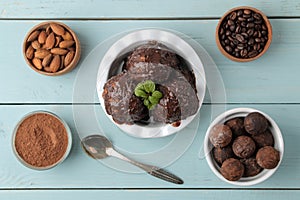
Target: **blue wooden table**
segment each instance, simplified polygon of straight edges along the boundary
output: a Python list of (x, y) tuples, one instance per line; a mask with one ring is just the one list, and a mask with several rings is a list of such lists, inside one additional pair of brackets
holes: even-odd
[[(190, 0), (185, 1), (133, 0), (124, 0), (82, 1), (78, 0), (32, 1), (0, 0), (0, 148), (0, 199), (65, 199), (153, 199), (218, 199), (222, 198), (231, 199), (299, 199), (300, 191), (300, 155), (299, 151), (300, 133), (300, 77), (300, 56), (300, 0), (270, 0), (256, 1), (212, 0), (208, 1)], [(96, 46), (111, 36), (124, 31), (145, 27), (155, 27), (172, 29), (186, 34), (202, 45), (214, 60), (222, 77), (226, 91), (226, 100), (211, 99), (207, 95), (200, 113), (201, 117), (197, 133), (191, 144), (178, 159), (168, 164), (166, 168), (184, 179), (185, 185), (174, 185), (151, 177), (144, 173), (123, 172), (91, 159), (84, 154), (80, 147), (80, 140), (74, 118), (74, 104), (84, 110), (100, 106), (95, 99), (90, 100), (83, 98), (73, 102), (73, 89), (85, 59)], [(198, 158), (206, 130), (212, 119), (210, 112), (213, 106), (226, 106), (226, 109), (241, 107), (252, 107), (267, 113), (277, 122), (282, 131), (285, 143), (284, 159), (277, 172), (267, 181), (251, 187), (238, 187), (220, 181), (209, 168), (205, 160)], [(22, 116), (34, 110), (49, 110), (64, 118), (71, 128), (73, 135), (73, 148), (67, 160), (53, 169), (46, 171), (36, 171), (28, 169), (19, 163), (12, 152), (11, 142), (13, 129)], [(69, 26), (77, 33), (82, 45), (82, 55), (79, 65), (70, 73), (56, 77), (49, 77), (38, 74), (29, 68), (24, 61), (21, 48), (24, 37), (30, 28), (40, 22), (50, 20), (61, 21)], [(225, 58), (217, 48), (214, 37), (215, 29), (219, 18), (229, 9), (241, 5), (253, 6), (263, 11), (269, 18), (273, 27), (273, 40), (269, 50), (258, 60), (246, 63), (236, 63)], [(143, 153), (144, 150), (153, 150), (161, 148), (173, 140), (175, 136), (160, 139), (142, 140), (123, 134), (111, 136), (113, 141), (125, 152)]]

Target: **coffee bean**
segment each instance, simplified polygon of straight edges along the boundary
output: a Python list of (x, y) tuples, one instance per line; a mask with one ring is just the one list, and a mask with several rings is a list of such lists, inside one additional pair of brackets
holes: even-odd
[(240, 9), (237, 13), (237, 16), (241, 16), (243, 13), (242, 9), (241, 11)]
[(255, 20), (253, 19), (255, 18), (251, 17), (246, 20), (249, 22), (253, 22)]
[(241, 21), (241, 26), (244, 27), (248, 26), (247, 25), (247, 24), (244, 20), (242, 23)]
[(241, 32), (246, 32), (247, 30), (244, 26), (241, 30)]
[(241, 31), (241, 27), (238, 25), (236, 28), (235, 32), (238, 33), (242, 32)]
[(249, 52), (245, 49), (241, 50), (240, 53), (241, 57), (245, 57), (248, 53)]
[(228, 29), (225, 34), (227, 36), (231, 35), (231, 33)]
[(244, 12), (244, 14), (248, 15), (251, 14), (251, 10), (247, 9), (245, 9)]
[(237, 34), (236, 37), (236, 38), (238, 41), (243, 43), (245, 41), (243, 36), (241, 34)]
[(266, 25), (263, 24), (262, 26), (262, 30), (265, 30), (266, 32), (267, 28)]
[(255, 19), (260, 20), (261, 19), (261, 15), (257, 13), (256, 12), (253, 16)]
[(267, 32), (263, 30), (262, 32), (261, 30), (261, 34), (264, 36), (267, 35)]
[(254, 57), (259, 53), (256, 51), (252, 51), (248, 53), (248, 57), (250, 58)]
[(262, 22), (262, 20), (255, 20), (254, 23), (257, 24), (261, 24)]
[(231, 29), (229, 30), (233, 32), (235, 29), (235, 25), (231, 25), (229, 29)]
[(254, 28), (256, 29), (254, 30), (260, 30), (261, 28), (262, 27), (258, 24), (256, 24)]
[(235, 40), (230, 36), (226, 37), (231, 41)]
[(248, 34), (246, 33), (241, 33), (241, 34), (244, 38), (248, 38)]
[[(227, 39), (225, 40), (224, 41), (225, 44), (229, 44), (229, 40)], [(224, 44), (223, 46), (225, 46)]]
[(235, 24), (232, 20), (228, 20), (228, 25), (231, 26)]
[(232, 48), (230, 46), (226, 46), (225, 49), (227, 52), (231, 53), (232, 52)]
[(247, 32), (248, 35), (251, 36), (253, 35), (254, 31), (253, 29), (249, 29)]
[(260, 31), (258, 31), (258, 36), (257, 34), (258, 38), (261, 38), (262, 35)]
[(242, 22), (246, 20), (246, 19), (242, 17), (238, 17), (238, 21)]
[(224, 34), (224, 29), (222, 27), (219, 32), (220, 35)]
[(233, 20), (235, 20), (237, 16), (237, 13), (236, 12), (232, 12), (230, 15), (230, 19)]
[(254, 39), (252, 38), (250, 38), (248, 42), (249, 43), (247, 44), (252, 46), (254, 43)]
[(252, 28), (256, 25), (253, 23), (249, 23), (245, 26), (248, 28)]
[(265, 41), (265, 39), (263, 38), (261, 38), (261, 42), (264, 43)]
[(250, 18), (252, 16), (249, 14), (243, 14), (243, 17), (246, 18)]
[(233, 43), (236, 45), (240, 42), (236, 39), (232, 41), (234, 42)]

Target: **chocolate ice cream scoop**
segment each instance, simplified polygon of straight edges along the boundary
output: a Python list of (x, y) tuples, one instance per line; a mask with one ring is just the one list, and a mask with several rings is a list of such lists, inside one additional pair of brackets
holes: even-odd
[(254, 151), (255, 153), (256, 146), (254, 141), (250, 137), (246, 136), (240, 136), (236, 138), (233, 143), (232, 148), (235, 155), (241, 158), (248, 158), (253, 155)]
[(227, 125), (220, 124), (216, 124), (211, 130), (209, 136), (210, 142), (214, 145), (212, 146), (219, 147), (224, 147), (228, 145), (231, 142), (232, 138), (232, 133), (230, 129)]
[(260, 149), (259, 149), (256, 155), (256, 159), (259, 166), (266, 169), (272, 169), (276, 167), (280, 160), (280, 156), (279, 151), (278, 151), (274, 148), (270, 146), (266, 146)]
[(248, 133), (252, 135), (262, 133), (268, 128), (268, 120), (260, 113), (256, 112), (252, 112), (245, 117), (244, 124), (245, 129)]
[(230, 158), (226, 160), (225, 160), (222, 165), (220, 171), (224, 178), (225, 178), (230, 181), (236, 181), (240, 179), (244, 173), (244, 167), (242, 163), (238, 160), (234, 158)]

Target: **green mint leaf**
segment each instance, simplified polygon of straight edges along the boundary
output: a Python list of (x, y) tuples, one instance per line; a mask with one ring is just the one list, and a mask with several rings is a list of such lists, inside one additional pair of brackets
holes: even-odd
[(150, 102), (148, 99), (144, 99), (144, 102), (143, 100), (144, 105), (148, 107), (151, 103)]
[(149, 80), (148, 80), (143, 83), (145, 91), (148, 93), (151, 93), (155, 91), (155, 83), (153, 81)]
[(145, 92), (145, 91), (141, 89), (135, 88), (134, 94), (138, 97), (147, 98), (148, 96)]
[(135, 89), (146, 90), (144, 88), (144, 84), (143, 83), (139, 83), (136, 87)]
[(152, 94), (152, 96), (158, 99), (162, 98), (163, 96), (163, 94), (159, 91), (154, 91)]
[(155, 105), (158, 104), (159, 100), (160, 99), (153, 96), (149, 96), (149, 98), (148, 98), (150, 102), (150, 103)]

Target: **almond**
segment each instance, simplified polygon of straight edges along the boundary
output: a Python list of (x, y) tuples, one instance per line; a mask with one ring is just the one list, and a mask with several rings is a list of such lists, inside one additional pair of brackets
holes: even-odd
[(62, 70), (65, 66), (64, 67), (64, 62), (65, 56), (61, 56), (61, 64), (59, 68), (59, 70)]
[(47, 72), (52, 72), (51, 68), (49, 67), (44, 67), (44, 70)]
[(53, 48), (53, 47), (55, 43), (55, 37), (53, 31), (51, 34), (50, 32), (50, 36), (49, 34), (45, 42), (45, 45), (44, 45), (46, 49), (50, 49)]
[(50, 68), (52, 72), (57, 72), (58, 68), (59, 70), (60, 64), (60, 56), (59, 55), (55, 55), (53, 59), (50, 64)]
[(37, 31), (32, 32), (29, 36), (27, 40), (27, 42), (31, 42), (37, 39), (38, 35), (39, 35), (40, 31), (36, 30)]
[(59, 47), (62, 48), (68, 48), (72, 46), (75, 42), (72, 40), (65, 40), (67, 41), (63, 41), (59, 43)]
[(39, 59), (35, 57), (35, 58), (32, 59), (32, 62), (35, 67), (40, 70), (42, 69), (42, 61)]
[(43, 58), (42, 65), (45, 67), (47, 67), (50, 63), (52, 59), (52, 54), (47, 55), (44, 59)]
[(46, 32), (45, 31), (41, 31), (38, 37), (38, 41), (40, 44), (44, 44), (46, 40), (47, 36)]
[(62, 35), (63, 39), (66, 40), (73, 40), (73, 39), (72, 35), (68, 32), (66, 31), (64, 35)]
[(67, 67), (72, 61), (74, 57), (75, 53), (75, 51), (70, 51), (66, 56), (64, 60), (64, 65)]
[(34, 55), (34, 48), (30, 45), (27, 49), (25, 54), (28, 59), (32, 59)]
[(51, 23), (50, 26), (53, 32), (58, 35), (64, 35), (65, 33), (65, 31), (63, 27), (57, 24), (53, 23)]
[(50, 53), (48, 50), (44, 49), (38, 49), (34, 54), (35, 57), (38, 58), (42, 59), (49, 55)]
[(52, 50), (51, 48), (51, 53), (58, 55), (64, 55), (68, 53), (69, 52), (65, 49), (59, 48), (53, 48)]
[(36, 40), (32, 42), (31, 45), (34, 49), (39, 49), (41, 46), (39, 42), (37, 41), (39, 40)]
[(60, 40), (62, 40), (60, 36), (56, 36), (55, 48), (56, 47), (58, 47), (60, 42), (62, 41)]
[(50, 26), (51, 25), (47, 26), (45, 30), (46, 30), (46, 33), (48, 36), (51, 32), (51, 27)]

